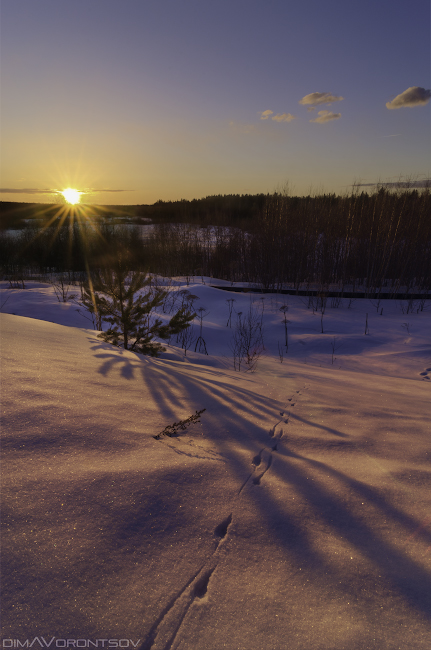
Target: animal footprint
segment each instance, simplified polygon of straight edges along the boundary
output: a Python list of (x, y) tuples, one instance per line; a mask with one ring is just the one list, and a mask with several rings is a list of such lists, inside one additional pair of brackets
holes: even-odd
[(208, 571), (195, 583), (194, 592), (194, 596), (201, 599), (206, 595), (210, 578), (215, 569), (215, 567)]
[(264, 448), (262, 448), (259, 453), (255, 456), (253, 457), (252, 462), (252, 466), (253, 464), (256, 468), (257, 467), (260, 465), (262, 457), (262, 454), (264, 450)]
[(271, 465), (272, 461), (272, 454), (269, 454), (267, 462), (266, 467), (263, 472), (262, 472), (253, 479), (253, 484), (256, 485), (260, 485), (260, 482), (262, 478), (269, 469)]
[(216, 527), (214, 531), (214, 535), (219, 538), (220, 542), (226, 535), (228, 529), (232, 521), (232, 514), (228, 514), (230, 515), (224, 520)]
[(418, 374), (423, 377), (423, 380), (431, 380), (431, 378), (428, 373), (431, 372), (431, 368), (427, 368), (422, 372)]

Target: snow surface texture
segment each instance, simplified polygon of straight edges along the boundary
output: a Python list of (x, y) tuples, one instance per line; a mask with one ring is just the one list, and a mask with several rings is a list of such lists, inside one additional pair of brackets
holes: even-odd
[[(58, 303), (50, 285), (30, 284), (26, 290), (9, 290), (3, 283), (1, 324), (2, 346), (3, 531), (3, 639), (120, 639), (143, 650), (380, 650), (430, 648), (431, 639), (431, 379), (431, 309), (403, 315), (399, 303), (383, 300), (378, 309), (365, 299), (326, 310), (321, 333), (321, 314), (307, 309), (307, 300), (288, 296), (228, 293), (198, 282), (187, 287), (210, 313), (202, 323), (208, 356), (170, 346), (159, 360), (104, 344), (72, 303)], [(235, 298), (234, 309), (246, 313), (251, 301), (262, 311), (265, 349), (254, 373), (234, 372), (230, 347), (236, 316), (228, 328), (228, 299)], [(200, 421), (176, 437), (152, 438), (166, 427), (205, 408)], [(288, 302), (288, 350), (279, 361), (278, 344), (285, 350), (283, 315), (278, 308)], [(363, 334), (367, 312), (369, 334)]]

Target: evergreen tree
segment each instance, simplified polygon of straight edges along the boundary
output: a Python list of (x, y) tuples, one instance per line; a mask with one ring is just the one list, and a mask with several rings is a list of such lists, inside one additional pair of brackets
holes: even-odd
[(156, 309), (162, 305), (169, 292), (153, 285), (151, 276), (144, 272), (131, 271), (121, 258), (116, 261), (114, 268), (103, 268), (93, 272), (86, 285), (82, 302), (99, 323), (103, 320), (111, 326), (105, 331), (100, 333), (98, 337), (114, 345), (124, 347), (124, 349), (134, 351), (152, 356), (156, 356), (165, 349), (161, 343), (154, 341), (155, 337), (165, 340), (189, 327), (196, 314), (185, 307), (180, 308), (172, 317), (169, 322), (165, 323), (155, 315)]

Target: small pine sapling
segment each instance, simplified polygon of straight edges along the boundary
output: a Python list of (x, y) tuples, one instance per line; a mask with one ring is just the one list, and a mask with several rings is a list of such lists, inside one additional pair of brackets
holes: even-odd
[[(80, 287), (81, 291), (81, 299), (77, 301), (76, 296), (73, 300), (73, 302), (83, 308), (89, 313), (89, 317), (85, 316), (85, 314), (80, 314), (92, 322), (93, 329), (101, 332), (103, 329), (103, 317), (101, 312), (99, 309), (99, 297), (94, 291), (92, 279), (90, 274), (87, 282), (82, 282)], [(78, 313), (82, 313), (80, 309), (77, 309)]]
[(171, 317), (169, 322), (164, 324), (162, 320), (155, 315), (156, 309), (162, 305), (167, 296), (167, 291), (152, 284), (152, 277), (143, 272), (132, 271), (120, 256), (112, 268), (104, 268), (93, 273), (84, 291), (86, 295), (85, 307), (98, 319), (104, 321), (111, 326), (105, 331), (100, 333), (98, 337), (116, 346), (121, 346), (125, 349), (157, 357), (165, 348), (161, 343), (154, 341), (155, 337), (167, 340), (173, 335), (178, 335), (190, 326), (195, 314), (184, 305)]

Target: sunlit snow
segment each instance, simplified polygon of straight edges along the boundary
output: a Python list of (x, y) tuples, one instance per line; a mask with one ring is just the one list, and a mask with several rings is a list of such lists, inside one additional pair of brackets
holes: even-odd
[[(363, 299), (332, 306), (329, 298), (324, 315), (309, 308), (307, 298), (274, 294), (228, 293), (210, 286), (226, 284), (208, 277), (177, 285), (197, 296), (194, 308), (205, 307), (202, 333), (209, 355), (194, 352), (193, 343), (185, 355), (174, 339), (158, 360), (104, 344), (75, 302), (58, 302), (50, 284), (29, 283), (26, 289), (9, 289), (6, 282), (1, 284), (3, 499), (3, 639), (123, 639), (122, 647), (158, 650), (314, 650), (429, 649), (431, 634), (431, 300), (407, 313), (407, 304), (384, 299), (379, 306)], [(261, 314), (265, 349), (254, 372), (234, 372), (231, 343), (238, 311), (245, 313), (251, 306)], [(173, 437), (153, 438), (168, 426), (204, 409), (200, 421)], [(282, 305), (287, 304), (287, 351)], [(231, 327), (227, 325), (230, 299), (234, 299)], [(197, 319), (193, 326), (195, 339), (200, 333)]]

